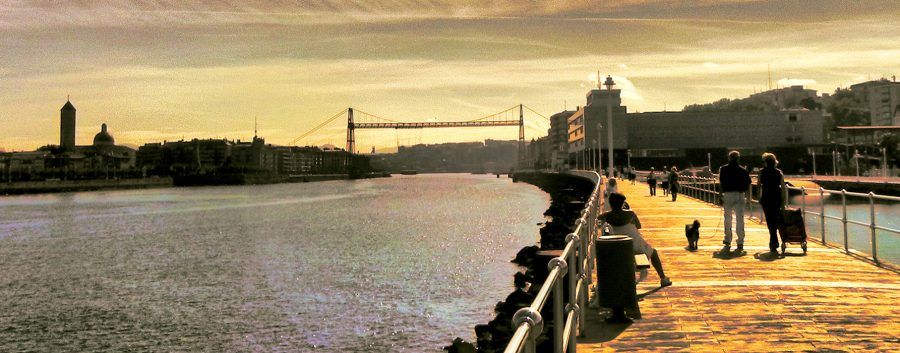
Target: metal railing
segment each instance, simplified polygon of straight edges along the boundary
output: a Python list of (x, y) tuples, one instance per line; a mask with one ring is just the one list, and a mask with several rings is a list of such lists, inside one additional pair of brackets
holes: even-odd
[[(868, 227), (871, 246), (870, 252), (871, 259), (876, 262), (881, 262), (878, 252), (878, 246), (877, 231), (883, 231), (896, 235), (900, 235), (900, 230), (880, 225), (876, 221), (876, 201), (900, 202), (900, 197), (876, 194), (872, 192), (866, 193), (851, 192), (844, 190), (831, 190), (820, 187), (816, 189), (810, 189), (782, 184), (782, 190), (786, 207), (791, 206), (789, 192), (794, 191), (800, 194), (800, 205), (794, 205), (799, 207), (805, 215), (811, 215), (817, 217), (821, 244), (828, 244), (826, 222), (829, 219), (841, 222), (842, 245), (845, 252), (849, 253), (853, 250), (862, 252), (861, 249), (852, 249), (850, 245), (850, 233), (847, 226), (853, 225)], [(719, 195), (717, 178), (706, 178), (690, 176), (680, 176), (679, 178), (682, 194), (709, 203), (716, 203)], [(869, 206), (868, 219), (849, 219), (847, 209), (848, 197), (867, 200)], [(764, 224), (764, 214), (758, 200), (751, 197), (748, 201), (750, 217)], [(842, 208), (840, 216), (826, 213), (826, 198), (840, 195), (841, 204), (833, 204), (833, 206)], [(807, 203), (807, 196), (811, 192), (818, 196), (819, 202), (812, 205)], [(810, 224), (809, 219), (804, 216), (804, 223)]]
[[(575, 352), (576, 337), (581, 334), (586, 316), (585, 308), (587, 304), (594, 265), (594, 250), (592, 245), (595, 241), (599, 224), (597, 218), (604, 205), (602, 178), (596, 172), (576, 171), (569, 174), (587, 178), (595, 182), (595, 186), (576, 224), (575, 230), (567, 235), (565, 245), (560, 256), (552, 259), (548, 264), (549, 274), (531, 305), (518, 310), (513, 316), (512, 323), (515, 330), (504, 352), (515, 353), (521, 352), (534, 353), (537, 339), (543, 332), (543, 319), (540, 313), (552, 294), (553, 300), (553, 336), (555, 353)], [(568, 298), (564, 298), (564, 286), (568, 287)]]

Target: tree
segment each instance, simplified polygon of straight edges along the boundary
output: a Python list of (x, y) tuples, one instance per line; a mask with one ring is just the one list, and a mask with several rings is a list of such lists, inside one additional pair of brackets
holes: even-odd
[(826, 121), (826, 128), (829, 130), (835, 130), (837, 126), (862, 126), (870, 124), (870, 113), (867, 106), (854, 93), (847, 89), (838, 89), (830, 98), (826, 106), (826, 111), (832, 115), (830, 121)]
[(817, 102), (811, 97), (807, 97), (800, 100), (799, 105), (804, 108), (810, 110), (818, 110), (822, 108), (822, 104)]
[(899, 159), (900, 161), (900, 136), (893, 133), (886, 133), (880, 137), (878, 145), (882, 148), (886, 149), (886, 154), (888, 158), (888, 165), (896, 166)]

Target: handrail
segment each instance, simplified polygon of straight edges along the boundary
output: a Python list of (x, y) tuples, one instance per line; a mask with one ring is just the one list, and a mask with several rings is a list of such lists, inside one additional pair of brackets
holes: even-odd
[[(833, 190), (820, 187), (816, 189), (810, 189), (782, 184), (782, 191), (786, 196), (791, 191), (799, 192), (801, 199), (800, 208), (804, 214), (818, 217), (818, 226), (821, 233), (821, 238), (817, 240), (823, 244), (828, 244), (827, 237), (826, 220), (835, 220), (841, 222), (843, 239), (841, 244), (845, 252), (850, 253), (852, 249), (849, 243), (849, 236), (848, 225), (860, 226), (869, 228), (871, 249), (870, 254), (872, 260), (877, 263), (883, 262), (879, 257), (877, 232), (880, 231), (900, 235), (900, 229), (895, 229), (877, 224), (876, 220), (875, 201), (900, 202), (900, 197), (887, 195), (880, 195), (872, 192), (868, 193), (851, 192), (844, 190)], [(689, 197), (708, 202), (714, 202), (719, 195), (717, 179), (692, 176), (679, 176), (679, 181), (684, 194)], [(869, 207), (868, 219), (849, 219), (847, 212), (847, 197), (864, 199), (868, 201)], [(825, 202), (826, 196), (839, 195), (842, 203), (833, 206), (840, 207), (841, 211), (838, 215), (828, 214), (825, 209)], [(755, 217), (760, 223), (764, 223), (764, 216), (760, 206), (752, 207), (760, 202), (751, 196), (747, 201), (751, 206), (749, 211), (750, 217)], [(811, 192), (816, 192), (819, 199), (817, 210), (811, 210), (806, 201), (806, 196)], [(790, 197), (784, 197), (785, 206), (790, 206)], [(809, 222), (806, 216), (803, 222)]]
[[(589, 179), (594, 182), (595, 186), (576, 223), (576, 227), (566, 238), (566, 244), (560, 256), (552, 259), (548, 264), (549, 273), (541, 288), (530, 306), (518, 310), (513, 316), (512, 325), (515, 331), (504, 351), (506, 353), (516, 353), (520, 352), (535, 353), (536, 339), (543, 331), (543, 319), (540, 313), (552, 294), (553, 298), (554, 346), (554, 353), (575, 352), (576, 337), (582, 333), (586, 317), (583, 309), (587, 303), (594, 265), (594, 250), (593, 246), (599, 226), (597, 216), (602, 212), (605, 200), (603, 196), (604, 185), (602, 177), (594, 171), (574, 171), (569, 174)], [(569, 298), (564, 298), (564, 284), (569, 286)]]

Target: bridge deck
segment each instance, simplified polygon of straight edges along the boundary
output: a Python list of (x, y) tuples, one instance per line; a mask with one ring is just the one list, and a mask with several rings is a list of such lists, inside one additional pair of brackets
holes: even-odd
[[(638, 285), (638, 295), (646, 293), (640, 305), (643, 318), (629, 325), (610, 325), (605, 323), (595, 310), (589, 310), (584, 337), (578, 339), (577, 352), (639, 351), (744, 352), (805, 351), (832, 352), (881, 351), (900, 351), (900, 275), (896, 271), (879, 267), (844, 253), (840, 250), (810, 242), (808, 255), (804, 257), (798, 245), (789, 244), (787, 257), (768, 256), (768, 234), (764, 225), (746, 221), (747, 234), (744, 255), (721, 256), (716, 253), (722, 248), (721, 209), (681, 196), (674, 204), (659, 191), (657, 198), (648, 196), (646, 184), (619, 186), (641, 219), (644, 237), (660, 252), (666, 274), (673, 279), (674, 286), (658, 289), (659, 280), (652, 268), (646, 281)], [(684, 225), (698, 218), (702, 225), (699, 251), (689, 253), (683, 233)]]

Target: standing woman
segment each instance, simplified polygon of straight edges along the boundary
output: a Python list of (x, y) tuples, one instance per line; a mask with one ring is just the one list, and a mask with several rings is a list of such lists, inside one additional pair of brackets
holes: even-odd
[(647, 177), (647, 182), (649, 186), (650, 195), (655, 197), (656, 193), (656, 189), (657, 181), (654, 169), (652, 166), (649, 173)]
[(671, 167), (671, 172), (668, 176), (668, 180), (669, 192), (672, 198), (672, 201), (675, 202), (677, 198), (677, 194), (679, 190), (678, 171), (676, 166)]
[(778, 162), (775, 155), (771, 153), (765, 153), (761, 156), (766, 166), (759, 173), (757, 185), (761, 191), (759, 202), (763, 210), (770, 236), (769, 246), (771, 253), (777, 253), (779, 242), (777, 232), (781, 219), (781, 211), (783, 207), (783, 193), (781, 189), (784, 181), (782, 171), (776, 167)]

